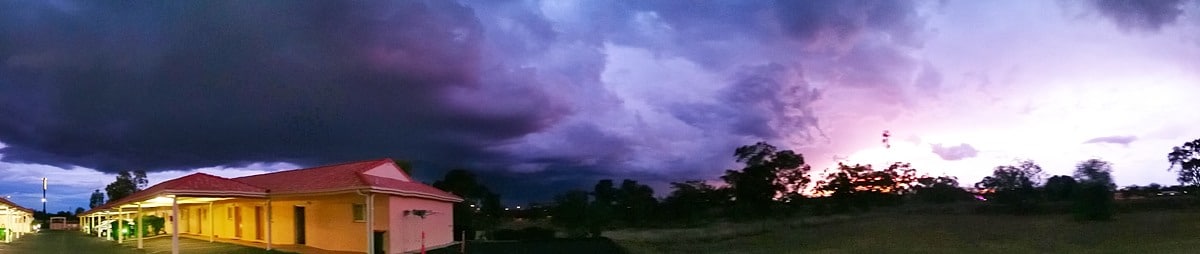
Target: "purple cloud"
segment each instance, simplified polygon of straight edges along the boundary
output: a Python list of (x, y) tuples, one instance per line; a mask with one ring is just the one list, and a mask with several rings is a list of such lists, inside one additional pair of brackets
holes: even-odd
[(1117, 144), (1124, 145), (1122, 146), (1127, 146), (1131, 143), (1137, 140), (1137, 136), (1108, 136), (1104, 137), (1099, 137), (1088, 140), (1083, 143), (1086, 144), (1098, 144), (1102, 143)]
[(1088, 2), (1102, 15), (1124, 29), (1133, 30), (1141, 30), (1154, 32), (1158, 31), (1163, 27), (1171, 24), (1175, 22), (1183, 15), (1185, 8), (1189, 2), (1188, 0), (1154, 0), (1150, 1), (1128, 0), (1092, 0)]

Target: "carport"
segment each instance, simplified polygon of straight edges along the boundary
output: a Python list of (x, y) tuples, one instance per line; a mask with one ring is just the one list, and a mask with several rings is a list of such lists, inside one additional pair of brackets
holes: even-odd
[(33, 210), (22, 207), (4, 198), (0, 198), (0, 225), (5, 229), (4, 236), (2, 240), (7, 243), (22, 236), (23, 234), (30, 233), (32, 228), (30, 225), (32, 221)]
[[(128, 197), (113, 201), (84, 213), (81, 217), (87, 218), (89, 225), (97, 225), (96, 223), (105, 219), (118, 218), (118, 228), (124, 228), (124, 219), (133, 219), (137, 222), (142, 222), (143, 211), (158, 211), (169, 209), (169, 215), (166, 219), (171, 236), (171, 253), (179, 254), (179, 222), (180, 218), (179, 205), (184, 204), (208, 204), (211, 210), (212, 203), (219, 201), (231, 199), (264, 199), (269, 204), (270, 200), (265, 189), (235, 181), (202, 173), (196, 173), (190, 175), (167, 181), (138, 192), (134, 193)], [(142, 232), (144, 227), (138, 226), (137, 231), (137, 248), (142, 250), (146, 231)], [(124, 235), (118, 230), (114, 230), (117, 234), (118, 243), (124, 243)], [(267, 242), (267, 250), (271, 249), (269, 236)], [(214, 233), (210, 232), (209, 241), (213, 241)], [(268, 223), (267, 232), (270, 232), (270, 223)]]

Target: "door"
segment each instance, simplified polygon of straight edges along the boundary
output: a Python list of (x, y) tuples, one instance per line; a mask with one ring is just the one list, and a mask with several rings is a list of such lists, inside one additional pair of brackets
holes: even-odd
[(294, 210), (295, 226), (295, 230), (296, 244), (306, 244), (305, 239), (305, 207), (295, 207)]
[(242, 219), (240, 209), (240, 207), (234, 207), (234, 214), (235, 234), (235, 238), (241, 238), (242, 236)]
[(262, 206), (256, 206), (254, 210), (255, 236), (255, 240), (263, 240), (263, 233), (262, 210)]
[(385, 250), (386, 231), (374, 231), (374, 246), (377, 254), (378, 253), (387, 253)]

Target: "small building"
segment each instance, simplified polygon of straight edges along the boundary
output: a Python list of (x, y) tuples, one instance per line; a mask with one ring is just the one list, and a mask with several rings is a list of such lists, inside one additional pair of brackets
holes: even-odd
[(0, 197), (0, 227), (1, 237), (0, 241), (8, 243), (26, 234), (32, 233), (34, 228), (32, 227), (34, 210), (20, 206), (4, 198)]
[[(453, 203), (463, 201), (460, 197), (414, 180), (390, 159), (378, 159), (292, 170), (235, 178), (225, 178), (202, 173), (197, 173), (166, 181), (81, 214), (84, 232), (101, 235), (99, 222), (122, 218), (137, 221), (136, 217), (155, 215), (166, 219), (165, 232), (172, 235), (177, 246), (178, 236), (264, 246), (269, 249), (297, 245), (324, 250), (375, 253), (402, 253), (453, 245)], [(127, 241), (140, 239), (125, 239), (118, 234), (116, 241)], [(115, 220), (122, 224), (127, 220)]]

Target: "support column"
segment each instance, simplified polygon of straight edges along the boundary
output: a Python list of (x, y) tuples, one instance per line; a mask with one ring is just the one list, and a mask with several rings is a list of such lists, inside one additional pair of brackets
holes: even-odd
[(268, 196), (266, 209), (267, 214), (266, 218), (267, 222), (266, 231), (266, 250), (272, 250), (272, 227), (273, 221), (271, 200)]
[(137, 229), (136, 230), (138, 236), (137, 241), (137, 249), (143, 249), (143, 243), (144, 235), (143, 228), (145, 228), (144, 222), (142, 216), (142, 205), (139, 201), (137, 209), (136, 224)]
[[(104, 222), (104, 217), (101, 215), (97, 215), (96, 218), (97, 219), (94, 224), (95, 226), (93, 227), (97, 227), (102, 224), (101, 223), (103, 220)], [(96, 233), (97, 237), (101, 237), (101, 233), (99, 230), (95, 230), (95, 235)]]
[[(3, 221), (4, 228), (6, 228), (6, 231), (11, 231), (11, 228), (7, 225), (11, 224), (11, 217), (12, 209), (7, 207), (2, 211), (4, 211), (3, 215), (3, 219), (0, 219), (0, 221)], [(6, 234), (4, 238), (4, 242), (7, 243), (11, 243), (11, 238), (13, 238), (8, 235), (12, 234), (10, 232), (6, 232)]]
[(207, 214), (210, 226), (210, 237), (209, 239), (210, 243), (214, 241), (216, 228), (215, 230), (215, 223), (213, 206), (213, 202), (209, 202), (208, 205), (208, 210), (206, 214)]
[(117, 227), (110, 231), (110, 234), (117, 234), (117, 240), (119, 244), (123, 243), (123, 234), (120, 232), (122, 228), (123, 230), (124, 224), (124, 219), (123, 208), (119, 206), (118, 208), (117, 221)]
[(179, 213), (179, 209), (177, 201), (178, 197), (173, 195), (172, 200), (172, 250), (171, 254), (179, 254), (179, 236), (178, 221), (180, 220)]
[(368, 254), (372, 254), (376, 253), (374, 240), (375, 241), (373, 229), (374, 225), (374, 218), (373, 214), (374, 202), (374, 194), (369, 192), (366, 196), (366, 199), (364, 211), (364, 216), (366, 217), (367, 249), (366, 249)]

